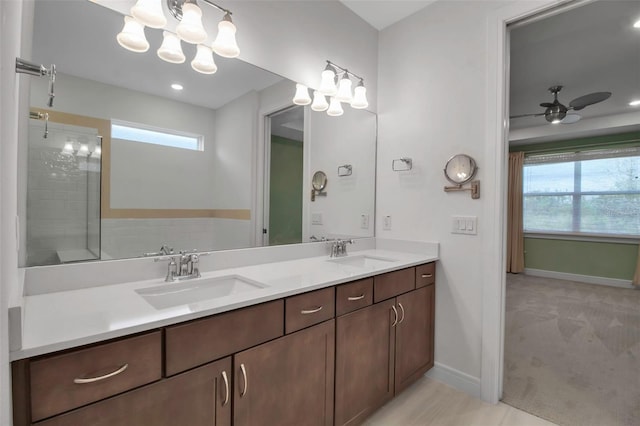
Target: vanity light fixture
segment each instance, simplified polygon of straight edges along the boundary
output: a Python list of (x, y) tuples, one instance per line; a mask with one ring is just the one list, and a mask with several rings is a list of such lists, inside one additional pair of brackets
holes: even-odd
[[(168, 10), (175, 19), (180, 21), (176, 28), (176, 34), (164, 30), (162, 44), (157, 53), (160, 58), (171, 63), (181, 63), (185, 61), (181, 46), (181, 41), (198, 45), (196, 56), (191, 63), (193, 70), (206, 74), (213, 74), (217, 69), (211, 52), (226, 58), (234, 58), (240, 55), (240, 51), (235, 38), (236, 28), (231, 19), (232, 12), (221, 7), (209, 0), (199, 0), (223, 12), (224, 16), (218, 25), (218, 33), (211, 46), (201, 45), (207, 40), (208, 36), (202, 21), (202, 11), (195, 0), (166, 0)], [(125, 24), (122, 31), (117, 35), (117, 40), (120, 45), (128, 50), (139, 53), (145, 52), (150, 48), (144, 33), (145, 26), (152, 28), (165, 28), (167, 20), (163, 13), (161, 0), (138, 0), (131, 10), (131, 16), (124, 16)]]
[(307, 105), (311, 103), (311, 98), (310, 98), (307, 86), (297, 83), (296, 86), (296, 92), (293, 99), (293, 103), (297, 105)]
[[(341, 116), (344, 112), (341, 103), (349, 103), (353, 109), (364, 109), (368, 107), (368, 103), (363, 78), (327, 60), (327, 64), (321, 75), (321, 80), (318, 90), (314, 91), (313, 103), (310, 108), (314, 111), (326, 111), (329, 116)], [(306, 105), (312, 102), (309, 96), (307, 87), (297, 83), (293, 103), (300, 105)], [(351, 76), (359, 81), (352, 93), (352, 84)], [(330, 96), (328, 104), (326, 96)]]

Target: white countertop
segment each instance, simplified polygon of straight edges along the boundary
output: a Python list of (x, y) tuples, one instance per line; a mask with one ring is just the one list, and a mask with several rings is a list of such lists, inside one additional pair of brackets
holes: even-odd
[(327, 256), (314, 257), (205, 272), (199, 280), (232, 275), (237, 275), (267, 285), (263, 288), (164, 309), (156, 309), (134, 290), (157, 286), (177, 286), (194, 280), (166, 284), (163, 279), (157, 279), (27, 296), (23, 299), (22, 348), (11, 352), (10, 357), (12, 361), (110, 339), (260, 303), (280, 298), (437, 260), (437, 254), (372, 249), (352, 252), (348, 257), (369, 256), (386, 258), (393, 261), (380, 262), (375, 266), (366, 267), (350, 266), (330, 261)]

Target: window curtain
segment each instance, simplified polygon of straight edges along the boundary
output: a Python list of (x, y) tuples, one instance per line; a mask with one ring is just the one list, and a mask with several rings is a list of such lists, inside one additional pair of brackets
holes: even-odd
[(635, 288), (640, 289), (640, 247), (639, 245), (638, 255), (638, 259), (637, 261), (635, 273), (633, 279), (632, 284)]
[(524, 152), (515, 152), (509, 154), (508, 193), (507, 228), (507, 265), (506, 272), (519, 273), (524, 271), (524, 245), (523, 222), (523, 182), (522, 178), (523, 174)]

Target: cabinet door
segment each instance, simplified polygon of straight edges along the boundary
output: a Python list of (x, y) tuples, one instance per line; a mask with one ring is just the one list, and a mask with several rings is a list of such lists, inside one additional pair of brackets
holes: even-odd
[(393, 325), (397, 318), (393, 312), (395, 298), (349, 313), (336, 319), (336, 384), (335, 425), (353, 425), (360, 424), (370, 414), (394, 396), (394, 378), (393, 374), (395, 329)]
[(230, 378), (231, 359), (230, 357), (168, 379), (157, 382), (52, 418), (38, 423), (37, 426), (77, 426), (81, 425), (102, 426), (174, 426), (178, 425), (201, 426), (229, 426), (231, 422), (231, 399)]
[(396, 302), (400, 317), (399, 321), (396, 327), (395, 393), (401, 391), (420, 377), (433, 366), (434, 309), (434, 297), (435, 285), (430, 285), (397, 297)]
[(333, 424), (335, 321), (331, 320), (288, 335), (234, 355), (234, 408), (233, 421), (235, 426), (256, 425), (309, 425), (328, 426)]

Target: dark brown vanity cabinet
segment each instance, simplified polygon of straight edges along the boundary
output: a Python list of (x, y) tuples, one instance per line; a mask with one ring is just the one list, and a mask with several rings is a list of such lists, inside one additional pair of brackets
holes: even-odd
[(360, 424), (369, 415), (433, 366), (435, 267), (430, 263), (288, 297), (97, 344), (12, 362), (14, 426), (147, 426), (312, 425), (323, 426)]

